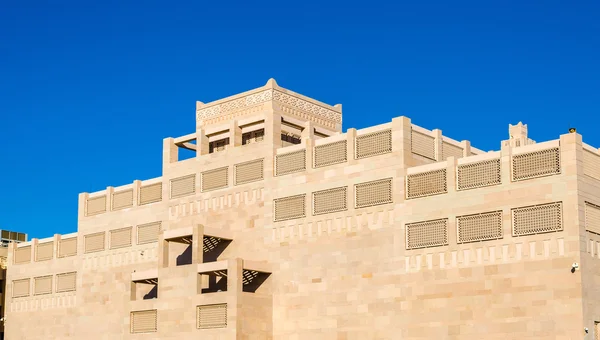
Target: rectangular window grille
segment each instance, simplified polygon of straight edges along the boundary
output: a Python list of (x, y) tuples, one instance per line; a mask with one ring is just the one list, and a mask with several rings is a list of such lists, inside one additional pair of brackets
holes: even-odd
[(110, 249), (114, 249), (126, 247), (131, 246), (132, 227), (126, 227), (128, 228), (123, 228), (110, 231)]
[(441, 169), (432, 171), (409, 175), (407, 177), (407, 188), (406, 193), (408, 199), (447, 193), (447, 174), (446, 169)]
[(216, 169), (207, 171), (201, 173), (201, 178), (202, 192), (210, 191), (228, 187), (228, 167), (224, 167)]
[(123, 209), (134, 206), (133, 205), (133, 189), (128, 189), (130, 190), (126, 190), (113, 193), (112, 202), (112, 209), (115, 210)]
[(314, 168), (318, 168), (335, 164), (343, 163), (347, 161), (347, 140), (321, 145), (314, 147)]
[(513, 156), (512, 159), (512, 175), (513, 181), (517, 181), (558, 174), (561, 172), (560, 165), (560, 152), (558, 147), (550, 149), (532, 152)]
[(146, 310), (144, 311), (135, 311), (130, 314), (131, 333), (151, 333), (157, 331), (157, 310)]
[(137, 226), (137, 244), (144, 244), (148, 243), (157, 242), (159, 234), (161, 230), (161, 222), (154, 222)]
[(35, 261), (42, 261), (51, 260), (53, 257), (54, 247), (54, 243), (52, 242), (45, 242), (43, 243), (39, 243), (36, 247), (35, 257)]
[(542, 233), (560, 231), (563, 229), (562, 218), (562, 202), (554, 202), (556, 203), (545, 204), (518, 208), (512, 209), (513, 229), (513, 236), (521, 236)]
[(315, 192), (313, 194), (313, 215), (317, 215), (330, 213), (347, 210), (347, 187), (341, 187)]
[(600, 206), (593, 204), (589, 202), (585, 202), (585, 226), (587, 231), (600, 235)]
[(392, 190), (392, 178), (387, 179), (385, 179), (356, 184), (355, 187), (355, 208), (363, 208), (378, 205), (393, 203)]
[(72, 273), (67, 273), (57, 274), (57, 278), (56, 291), (58, 293), (64, 292), (75, 291), (76, 289), (76, 272), (70, 272)]
[(104, 213), (106, 210), (106, 196), (102, 196), (98, 197), (90, 198), (87, 199), (86, 210), (86, 216), (92, 216), (97, 214)]
[(15, 253), (14, 263), (17, 264), (23, 263), (27, 263), (31, 262), (31, 246), (23, 246), (25, 247), (20, 247), (16, 248)]
[(263, 180), (264, 178), (264, 159), (257, 160), (236, 164), (234, 167), (235, 185), (239, 185), (253, 182)]
[(59, 243), (58, 256), (62, 258), (62, 257), (73, 256), (77, 254), (77, 237), (70, 237), (72, 238), (61, 239)]
[(148, 204), (161, 201), (162, 199), (162, 183), (153, 184), (140, 187), (139, 200), (140, 205)]
[(302, 194), (303, 195), (299, 195), (275, 199), (274, 202), (274, 221), (280, 221), (298, 218), (304, 218), (306, 215), (305, 211), (305, 207), (306, 195)]
[(306, 170), (306, 150), (299, 150), (301, 151), (290, 152), (292, 153), (281, 154), (276, 156), (276, 175), (279, 176), (292, 173), (304, 171)]
[(34, 294), (36, 295), (51, 294), (52, 292), (52, 276), (45, 276), (41, 277), (35, 277), (34, 280)]
[(501, 163), (499, 159), (498, 159), (484, 161), (460, 165), (458, 167), (458, 178), (457, 182), (458, 190), (464, 190), (489, 186), (501, 184)]
[(357, 136), (355, 140), (355, 158), (360, 159), (374, 156), (393, 152), (392, 151), (392, 130), (384, 130), (363, 135)]
[(171, 180), (171, 198), (176, 198), (191, 195), (195, 193), (195, 180), (196, 176), (195, 174), (189, 175), (177, 178)]
[(14, 280), (13, 283), (13, 298), (25, 297), (30, 295), (30, 279), (28, 278), (26, 279)]
[(435, 138), (431, 136), (412, 130), (411, 133), (411, 149), (412, 153), (422, 156), (431, 160), (435, 160)]
[(435, 220), (406, 224), (406, 249), (415, 249), (448, 245), (448, 219), (438, 219), (440, 220)]
[(443, 142), (442, 145), (442, 149), (443, 159), (441, 160), (445, 160), (449, 157), (455, 157), (456, 159), (464, 157), (463, 156), (463, 149), (460, 147), (447, 142)]
[(105, 249), (105, 232), (99, 232), (101, 233), (97, 233), (84, 236), (84, 245), (85, 253), (88, 253), (101, 251)]
[(600, 156), (596, 153), (584, 149), (583, 154), (583, 164), (584, 174), (594, 178), (600, 180)]
[(197, 306), (197, 329), (227, 328), (227, 304), (216, 304), (210, 305)]
[(457, 239), (458, 243), (464, 243), (481, 241), (497, 239), (501, 239), (503, 236), (502, 223), (502, 211), (496, 211), (494, 212), (490, 212), (478, 214), (459, 216), (456, 218), (457, 228)]

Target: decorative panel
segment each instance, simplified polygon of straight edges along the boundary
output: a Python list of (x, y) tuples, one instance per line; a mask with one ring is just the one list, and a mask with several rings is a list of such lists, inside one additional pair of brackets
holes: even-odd
[(14, 280), (13, 283), (13, 293), (12, 297), (15, 298), (21, 297), (25, 297), (30, 295), (30, 279), (28, 278), (26, 279)]
[(223, 328), (227, 327), (227, 304), (215, 304), (209, 305), (197, 306), (197, 328), (200, 329)]
[(180, 197), (191, 195), (195, 193), (195, 182), (196, 176), (194, 173), (193, 175), (189, 175), (177, 178), (171, 180), (171, 198), (175, 198)]
[(41, 261), (50, 260), (53, 258), (54, 246), (54, 242), (43, 242), (45, 243), (40, 243), (36, 246), (35, 255), (35, 261)]
[(438, 219), (440, 220), (435, 220), (406, 224), (406, 249), (413, 249), (431, 247), (442, 246), (448, 244), (448, 219)]
[(583, 166), (584, 174), (594, 178), (600, 180), (600, 156), (598, 154), (584, 149), (583, 154)]
[(140, 205), (153, 203), (158, 202), (162, 200), (162, 183), (153, 184), (140, 187), (139, 200)]
[(347, 210), (347, 187), (341, 187), (315, 192), (313, 194), (313, 215), (317, 215)]
[(305, 207), (306, 195), (302, 194), (303, 195), (299, 195), (281, 198), (274, 200), (274, 221), (280, 221), (298, 218), (302, 218), (306, 215), (305, 211)]
[(75, 291), (76, 289), (76, 272), (69, 272), (71, 273), (67, 273), (57, 274), (56, 279), (57, 279), (56, 288), (56, 292), (59, 293), (64, 292)]
[(501, 164), (500, 159), (493, 159), (495, 160), (490, 160), (460, 165), (458, 167), (457, 190), (464, 190), (489, 186), (501, 184)]
[(595, 322), (594, 324), (594, 328), (595, 340), (600, 340), (600, 322)]
[(435, 161), (435, 137), (427, 135), (423, 133), (412, 130), (411, 133), (411, 151), (416, 154), (427, 158)]
[(206, 171), (201, 173), (201, 180), (202, 192), (204, 192), (228, 187), (228, 167), (223, 167), (217, 169)]
[(98, 196), (100, 197), (89, 198), (87, 199), (86, 208), (86, 216), (90, 216), (98, 214), (103, 213), (106, 211), (106, 196)]
[(236, 164), (234, 167), (235, 185), (239, 185), (262, 180), (264, 179), (264, 159), (260, 159), (252, 161)]
[(157, 310), (146, 310), (144, 311), (135, 311), (130, 314), (131, 333), (148, 333), (157, 331)]
[(22, 246), (24, 247), (20, 247), (16, 248), (15, 253), (14, 262), (15, 264), (26, 263), (31, 262), (31, 246)]
[(347, 160), (347, 140), (343, 140), (337, 142), (316, 146), (314, 148), (314, 168), (317, 168), (331, 165), (346, 162)]
[(360, 208), (391, 203), (393, 202), (392, 193), (392, 178), (385, 179), (356, 184), (355, 187), (355, 208)]
[(64, 257), (77, 255), (77, 237), (70, 237), (72, 238), (61, 239), (59, 243), (58, 252), (58, 257)]
[(512, 210), (513, 226), (513, 236), (520, 236), (541, 233), (560, 231), (563, 229), (562, 218), (562, 202), (555, 202), (553, 203), (517, 208)]
[(93, 234), (85, 235), (84, 238), (84, 252), (87, 253), (95, 252), (104, 250), (105, 248), (105, 232), (102, 232)]
[(114, 249), (119, 248), (131, 246), (131, 239), (132, 227), (126, 227), (128, 228), (123, 228), (110, 231), (110, 249)]
[(113, 193), (112, 202), (112, 209), (115, 210), (127, 208), (133, 206), (133, 189), (128, 189), (130, 190), (126, 190)]
[(600, 235), (600, 206), (587, 202), (585, 202), (585, 226), (587, 231), (595, 233)]
[(434, 195), (443, 194), (447, 193), (447, 173), (445, 168), (437, 170), (421, 173), (409, 175), (407, 177), (407, 186), (406, 193), (408, 199)]
[(306, 150), (301, 150), (299, 151), (277, 155), (276, 158), (276, 174), (277, 176), (299, 172), (306, 170)]
[(355, 158), (358, 159), (365, 158), (388, 153), (392, 152), (392, 130), (384, 130), (363, 135), (357, 136), (355, 140)]
[(142, 244), (154, 242), (158, 241), (158, 236), (161, 230), (161, 222), (154, 222), (137, 226), (137, 245)]
[(34, 280), (34, 295), (52, 294), (52, 276), (50, 275), (51, 276), (35, 277)]
[(457, 230), (457, 242), (460, 243), (474, 242), (488, 240), (499, 239), (503, 237), (502, 222), (502, 211), (497, 211), (493, 212), (489, 212), (485, 213), (461, 216), (456, 218)]
[(512, 159), (512, 177), (513, 181), (524, 180), (544, 176), (559, 174), (560, 172), (560, 156), (559, 147), (550, 149), (532, 152), (513, 156)]
[(442, 160), (446, 160), (449, 157), (462, 158), (463, 156), (463, 148), (447, 142), (443, 142), (442, 145)]

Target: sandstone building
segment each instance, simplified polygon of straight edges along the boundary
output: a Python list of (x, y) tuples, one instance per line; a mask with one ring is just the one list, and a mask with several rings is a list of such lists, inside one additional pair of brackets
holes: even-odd
[[(164, 139), (162, 176), (79, 196), (78, 232), (9, 245), (5, 328), (8, 339), (345, 339), (599, 339), (600, 303), (600, 154), (576, 133), (566, 133), (555, 140), (537, 143), (528, 138), (526, 124), (509, 126), (510, 139), (500, 142), (499, 151), (485, 152), (444, 136), (440, 130), (429, 130), (413, 125), (408, 117), (398, 117), (385, 124), (342, 133), (342, 110), (279, 87), (272, 79), (265, 86), (207, 104), (197, 102), (195, 131), (191, 135)], [(181, 149), (196, 155), (183, 160)]]

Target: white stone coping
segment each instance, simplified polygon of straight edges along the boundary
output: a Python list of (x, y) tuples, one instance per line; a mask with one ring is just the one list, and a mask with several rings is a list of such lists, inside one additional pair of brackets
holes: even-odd
[(408, 168), (407, 169), (407, 175), (411, 175), (421, 173), (438, 170), (442, 169), (446, 169), (448, 166), (448, 162), (446, 161), (440, 161), (442, 162), (438, 162), (419, 166)]
[(499, 151), (495, 151), (493, 152), (485, 153), (457, 159), (457, 165), (460, 165), (473, 163), (501, 158), (501, 152)]
[(516, 155), (548, 149), (556, 147), (559, 147), (559, 139), (555, 140), (544, 142), (518, 147), (513, 148), (512, 151), (512, 156)]
[(393, 123), (390, 122), (386, 123), (369, 127), (358, 130), (356, 130), (356, 135), (357, 137), (363, 135), (375, 132), (391, 129), (392, 128), (392, 124)]

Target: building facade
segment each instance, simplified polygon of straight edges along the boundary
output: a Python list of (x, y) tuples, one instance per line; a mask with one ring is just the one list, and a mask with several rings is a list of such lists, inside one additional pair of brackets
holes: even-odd
[[(600, 153), (582, 142), (581, 134), (567, 133), (555, 140), (537, 143), (528, 138), (526, 124), (509, 126), (509, 139), (500, 143), (500, 151), (485, 152), (444, 136), (440, 130), (429, 130), (413, 125), (408, 117), (399, 117), (386, 124), (342, 133), (342, 105), (331, 106), (282, 88), (271, 79), (262, 87), (210, 103), (197, 103), (195, 133), (164, 140), (162, 176), (79, 196), (78, 232), (9, 245), (5, 328), (8, 339), (544, 339), (598, 339), (600, 315)], [(180, 149), (195, 156), (182, 159)]]

